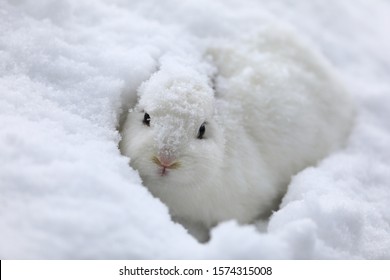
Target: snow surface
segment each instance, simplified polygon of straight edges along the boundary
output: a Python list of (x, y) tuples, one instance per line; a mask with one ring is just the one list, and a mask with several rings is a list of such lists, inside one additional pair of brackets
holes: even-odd
[[(278, 259), (302, 258), (307, 259), (390, 259), (390, 98), (390, 40), (387, 29), (390, 24), (390, 3), (385, 0), (304, 1), (280, 0), (179, 1), (71, 0), (54, 1), (0, 0), (0, 259), (146, 259), (150, 258), (237, 259), (257, 258)], [(359, 109), (357, 122), (346, 148), (328, 157), (315, 167), (310, 167), (294, 177), (280, 209), (270, 219), (266, 233), (259, 233), (254, 226), (239, 226), (234, 221), (223, 223), (214, 229), (210, 243), (198, 244), (180, 225), (172, 223), (166, 207), (143, 187), (137, 172), (128, 167), (128, 159), (120, 154), (117, 146), (120, 138), (116, 129), (123, 104), (133, 102), (135, 89), (156, 70), (159, 57), (166, 53), (198, 56), (209, 37), (239, 38), (240, 34), (255, 31), (258, 26), (273, 20), (294, 28), (333, 63), (355, 98)]]

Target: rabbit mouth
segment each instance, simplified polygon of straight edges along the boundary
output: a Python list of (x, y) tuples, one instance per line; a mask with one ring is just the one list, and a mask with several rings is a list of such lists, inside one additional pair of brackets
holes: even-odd
[(163, 167), (159, 169), (159, 175), (162, 177), (166, 176), (170, 173), (169, 172), (167, 167)]

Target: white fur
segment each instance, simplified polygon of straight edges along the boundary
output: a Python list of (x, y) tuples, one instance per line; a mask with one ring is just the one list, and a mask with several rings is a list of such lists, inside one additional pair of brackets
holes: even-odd
[[(313, 53), (291, 33), (282, 31), (272, 32), (266, 30), (257, 36), (239, 43), (221, 42), (213, 43), (208, 52), (217, 68), (216, 93), (211, 87), (209, 78), (210, 68), (195, 67), (174, 59), (163, 61), (161, 69), (140, 87), (138, 104), (129, 114), (122, 131), (121, 152), (131, 158), (131, 166), (138, 170), (146, 187), (167, 205), (173, 218), (184, 225), (200, 241), (207, 241), (209, 229), (221, 221), (235, 219), (242, 223), (250, 223), (259, 218), (270, 214), (277, 206), (293, 174), (316, 162), (343, 144), (351, 127), (353, 116), (353, 105), (344, 89), (332, 75), (332, 70), (321, 57)], [(160, 154), (176, 158), (180, 166), (161, 177), (161, 168), (151, 158)], [(197, 139), (198, 128), (206, 121), (205, 139)], [(150, 127), (143, 124), (144, 111), (151, 115)]]

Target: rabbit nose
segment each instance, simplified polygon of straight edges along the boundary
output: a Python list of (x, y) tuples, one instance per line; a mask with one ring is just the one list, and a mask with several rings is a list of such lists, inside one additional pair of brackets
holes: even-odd
[(171, 169), (175, 169), (179, 167), (179, 163), (177, 162), (175, 157), (173, 156), (162, 154), (158, 155), (160, 156), (154, 156), (153, 158), (153, 162), (162, 167)]
[(161, 165), (167, 167), (171, 166), (175, 161), (176, 160), (175, 157), (167, 154), (159, 154), (158, 159)]

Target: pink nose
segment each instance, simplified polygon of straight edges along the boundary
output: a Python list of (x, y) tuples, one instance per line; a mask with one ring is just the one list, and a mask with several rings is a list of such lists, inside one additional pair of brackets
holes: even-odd
[(162, 167), (164, 172), (165, 172), (166, 169), (178, 169), (180, 166), (181, 165), (174, 156), (165, 154), (159, 154), (159, 156), (154, 156), (152, 157), (152, 161), (159, 166)]
[(158, 158), (157, 158), (161, 166), (165, 167), (169, 167), (173, 165), (176, 159), (174, 158), (176, 157), (164, 155), (159, 155)]

